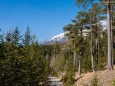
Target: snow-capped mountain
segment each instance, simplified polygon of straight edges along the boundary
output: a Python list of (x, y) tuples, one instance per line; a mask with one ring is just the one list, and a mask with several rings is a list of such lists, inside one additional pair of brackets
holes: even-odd
[[(51, 38), (40, 43), (41, 44), (46, 45), (58, 43), (62, 44), (66, 42), (67, 36), (64, 34), (68, 33), (67, 31), (66, 33), (62, 33), (52, 37), (53, 38)], [(98, 23), (101, 24), (103, 28), (103, 30), (107, 29), (107, 20), (103, 20)], [(83, 33), (85, 37), (86, 35), (88, 31), (89, 30), (84, 30), (83, 32), (85, 33)]]
[(60, 33), (62, 34), (59, 34), (55, 36), (54, 36), (48, 40), (41, 42), (41, 44), (45, 45), (57, 43), (61, 43), (62, 44), (66, 42), (66, 38), (67, 38), (65, 35), (65, 33)]
[(65, 38), (65, 33), (60, 33), (62, 34), (59, 34), (51, 38), (49, 41), (53, 41), (60, 40), (64, 38)]

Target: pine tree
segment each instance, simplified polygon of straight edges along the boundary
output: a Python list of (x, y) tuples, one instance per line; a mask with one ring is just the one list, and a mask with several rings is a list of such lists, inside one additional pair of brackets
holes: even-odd
[(70, 24), (64, 27), (64, 29), (65, 33), (67, 31), (70, 33), (66, 33), (67, 38), (68, 36), (68, 41), (67, 42), (71, 41), (71, 42), (73, 46), (73, 63), (74, 67), (76, 67), (78, 63), (77, 52), (77, 42), (78, 36), (77, 38), (78, 34), (78, 31), (75, 25)]

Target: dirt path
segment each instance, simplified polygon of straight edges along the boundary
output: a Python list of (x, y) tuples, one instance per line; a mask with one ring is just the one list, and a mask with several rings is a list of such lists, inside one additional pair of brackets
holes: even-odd
[(60, 79), (58, 79), (55, 77), (48, 77), (49, 80), (47, 81), (50, 82), (46, 85), (49, 86), (63, 86), (63, 84)]

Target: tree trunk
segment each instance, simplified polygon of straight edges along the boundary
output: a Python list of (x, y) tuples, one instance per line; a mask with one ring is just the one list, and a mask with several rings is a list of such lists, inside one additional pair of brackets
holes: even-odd
[(112, 40), (111, 33), (112, 35), (111, 30), (111, 19), (110, 10), (111, 12), (110, 7), (110, 0), (108, 0), (107, 9), (107, 14), (108, 28), (107, 32), (108, 34), (108, 70), (112, 70), (113, 69), (112, 64)]
[[(92, 70), (93, 72), (96, 71), (94, 70), (94, 59), (93, 59), (92, 44), (91, 44), (90, 50), (91, 50), (91, 66), (92, 66)], [(92, 43), (92, 42), (91, 42)]]
[(95, 43), (96, 47), (96, 64), (98, 64), (98, 51), (99, 53), (98, 49), (98, 45), (99, 43), (98, 42), (98, 38), (96, 38), (96, 45)]
[(91, 61), (92, 71), (94, 72), (95, 71), (94, 68), (94, 63), (93, 50), (93, 39), (92, 34), (93, 36), (92, 32), (92, 28), (91, 21), (91, 15), (90, 18), (90, 24), (91, 36), (90, 45), (91, 57)]
[(75, 68), (77, 64), (76, 60), (77, 62), (77, 53), (75, 49), (75, 43), (74, 46), (74, 51), (73, 55), (74, 53), (73, 60), (73, 65)]
[(99, 50), (98, 45), (99, 47), (99, 39), (98, 34), (99, 36), (98, 27), (96, 23), (96, 37), (95, 41), (96, 49), (96, 64), (98, 64), (98, 60)]
[(112, 56), (111, 59), (112, 57), (112, 67), (114, 63), (113, 60), (113, 36), (112, 23), (112, 18), (111, 20), (111, 47), (112, 51), (111, 49), (112, 53), (111, 52)]
[(82, 75), (81, 74), (81, 57), (83, 56), (79, 55), (78, 64), (78, 76)]
[[(81, 73), (81, 61), (83, 54), (83, 47), (79, 47), (81, 48), (80, 49), (78, 61), (78, 73), (79, 77)], [(83, 46), (83, 32), (81, 27), (80, 32), (81, 38), (80, 42), (82, 46)]]

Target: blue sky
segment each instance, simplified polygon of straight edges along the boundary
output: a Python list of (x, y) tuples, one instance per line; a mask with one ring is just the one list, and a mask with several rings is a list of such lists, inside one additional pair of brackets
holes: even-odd
[(68, 24), (72, 22), (70, 21), (75, 18), (76, 15), (79, 10), (79, 9), (75, 4), (75, 0), (0, 0), (0, 27), (2, 30), (2, 31), (6, 33), (9, 29), (13, 29), (17, 26), (19, 27), (21, 34), (23, 34), (28, 26), (30, 27), (32, 34), (34, 34), (38, 37), (38, 41), (42, 41), (51, 38), (53, 36), (63, 32), (63, 27)]

